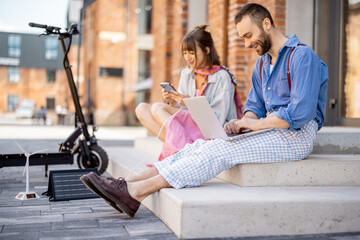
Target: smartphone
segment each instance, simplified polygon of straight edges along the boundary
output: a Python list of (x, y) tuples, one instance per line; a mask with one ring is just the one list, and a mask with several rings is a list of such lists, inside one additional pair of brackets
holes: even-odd
[(160, 86), (164, 88), (165, 90), (166, 91), (170, 93), (171, 93), (171, 90), (176, 91), (176, 90), (170, 83), (166, 82), (162, 82), (161, 81)]

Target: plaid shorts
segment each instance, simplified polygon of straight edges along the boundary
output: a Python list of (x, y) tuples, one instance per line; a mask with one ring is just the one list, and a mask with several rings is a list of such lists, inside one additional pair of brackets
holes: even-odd
[(306, 124), (298, 131), (292, 131), (288, 129), (274, 129), (270, 131), (246, 137), (233, 141), (227, 141), (222, 139), (218, 139), (205, 141), (201, 139), (197, 140), (192, 144), (188, 144), (181, 150), (177, 153), (161, 161), (154, 164), (158, 171), (171, 186), (178, 189), (181, 188), (199, 186), (204, 182), (213, 178), (224, 170), (228, 169), (237, 164), (250, 163), (264, 163), (287, 162), (305, 159), (311, 152), (315, 143), (318, 126), (314, 119)]

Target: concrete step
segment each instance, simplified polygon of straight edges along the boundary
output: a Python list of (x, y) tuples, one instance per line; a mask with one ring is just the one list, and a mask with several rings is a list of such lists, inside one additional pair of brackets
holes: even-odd
[(318, 133), (316, 142), (314, 146), (313, 153), (318, 154), (360, 154), (360, 128), (340, 127), (323, 127)]
[[(312, 234), (346, 232), (355, 232), (360, 230), (360, 187), (354, 186), (298, 187), (240, 187), (215, 178), (199, 187), (178, 190), (174, 189), (163, 189), (145, 199), (142, 203), (157, 215), (179, 238), (201, 238), (234, 237)], [(115, 177), (126, 176), (130, 173), (137, 174), (148, 168), (143, 164), (157, 159), (146, 154), (131, 148), (106, 148), (110, 161), (108, 169), (109, 174)]]
[(220, 179), (241, 186), (346, 186), (344, 185), (353, 186), (355, 185), (360, 186), (360, 155), (337, 155), (315, 154), (311, 154), (307, 159), (300, 161), (284, 163), (256, 164), (245, 164), (237, 165), (223, 172), (216, 177)]

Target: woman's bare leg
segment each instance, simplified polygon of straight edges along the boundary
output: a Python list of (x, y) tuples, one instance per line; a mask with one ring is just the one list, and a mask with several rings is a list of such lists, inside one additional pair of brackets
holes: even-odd
[[(180, 109), (173, 107), (164, 103), (156, 103), (152, 105), (150, 110), (152, 118), (160, 127), (158, 131), (160, 131), (161, 126), (175, 113)], [(161, 132), (159, 135), (159, 138), (163, 141), (165, 141), (165, 132), (166, 134), (165, 127), (164, 127)]]
[(133, 182), (145, 180), (152, 177), (157, 175), (159, 174), (158, 170), (154, 167), (153, 167), (148, 170), (144, 172), (139, 175), (134, 176), (130, 177), (128, 177), (130, 178), (125, 180), (128, 182)]
[(137, 117), (143, 126), (154, 135), (157, 136), (158, 133), (160, 129), (161, 125), (160, 125), (154, 120), (152, 115), (151, 114), (151, 105), (146, 103), (141, 103), (136, 107), (135, 112)]

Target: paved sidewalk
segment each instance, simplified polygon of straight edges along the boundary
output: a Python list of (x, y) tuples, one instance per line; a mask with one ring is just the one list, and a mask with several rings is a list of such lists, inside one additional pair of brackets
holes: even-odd
[[(25, 178), (22, 174), (23, 167), (0, 168), (0, 239), (112, 239), (127, 239), (174, 240), (179, 239), (156, 216), (142, 205), (133, 219), (119, 213), (99, 198), (95, 199), (54, 202), (49, 202), (47, 197), (42, 196), (41, 199), (21, 201), (14, 198), (18, 193), (25, 191)], [(5, 123), (0, 121), (0, 153), (17, 153), (18, 149), (14, 143), (14, 139), (27, 150), (32, 151), (46, 148), (56, 151), (57, 143), (66, 138), (73, 130), (73, 126), (35, 126), (20, 122)], [(101, 127), (96, 135), (100, 140), (100, 145), (106, 149), (123, 146), (131, 147), (135, 138), (146, 136), (146, 132), (143, 128), (135, 127)], [(342, 233), (326, 235), (282, 236), (238, 238), (223, 238), (223, 240), (237, 239), (248, 240), (292, 240), (296, 239), (309, 240), (315, 239), (320, 240), (360, 240), (360, 233)], [(30, 190), (36, 192), (40, 195), (47, 190), (48, 178), (44, 178), (44, 166), (30, 166)], [(49, 170), (77, 169), (77, 164), (72, 165), (65, 165), (49, 166)]]
[[(43, 196), (39, 199), (22, 201), (14, 198), (18, 193), (25, 191), (25, 177), (22, 177), (23, 167), (10, 167), (0, 169), (0, 239), (108, 239), (178, 239), (159, 219), (143, 206), (141, 206), (134, 219), (128, 218), (125, 214), (121, 214), (115, 210), (99, 198), (95, 199), (49, 202), (47, 197)], [(48, 178), (44, 178), (44, 166), (30, 166), (30, 191), (35, 191), (38, 195), (47, 190)], [(64, 165), (49, 166), (49, 170), (70, 169), (76, 169), (78, 166)]]
[[(36, 239), (46, 240), (51, 239), (99, 239), (103, 240), (112, 239), (123, 240), (127, 239), (134, 240), (177, 240), (178, 238), (169, 230), (165, 224), (152, 213), (142, 205), (133, 219), (119, 213), (99, 198), (95, 199), (49, 202), (47, 197), (43, 196), (39, 199), (23, 201), (14, 198), (20, 192), (25, 191), (25, 177), (22, 177), (23, 167), (9, 167), (0, 169), (0, 240), (25, 239), (29, 240)], [(254, 237), (236, 238), (220, 238), (224, 240), (312, 240), (360, 240), (360, 233), (342, 233), (338, 234), (330, 234), (291, 236)], [(44, 166), (30, 166), (30, 191), (35, 191), (38, 195), (47, 190), (48, 178), (44, 177)], [(77, 169), (77, 165), (58, 165), (56, 166), (49, 166), (49, 170)], [(110, 176), (106, 174), (103, 176)]]

